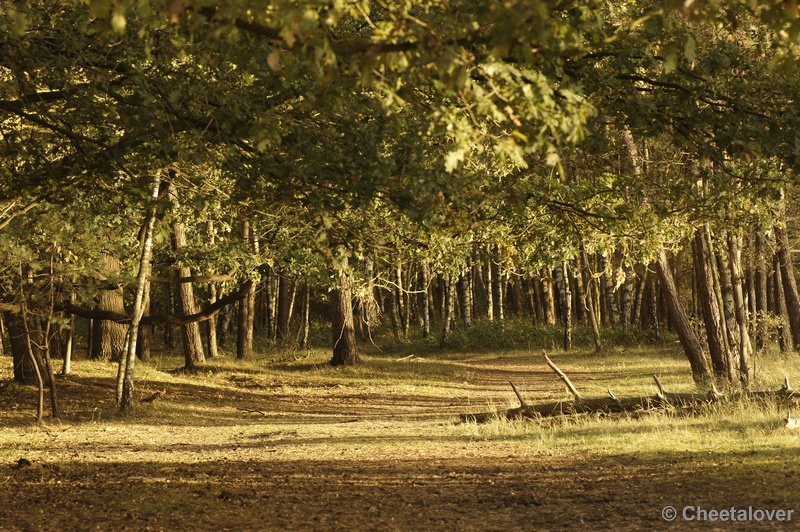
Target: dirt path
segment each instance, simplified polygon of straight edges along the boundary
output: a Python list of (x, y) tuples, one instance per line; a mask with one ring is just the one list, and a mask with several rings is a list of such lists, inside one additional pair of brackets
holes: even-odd
[[(308, 382), (281, 376), (283, 383), (248, 374), (223, 376), (200, 384), (186, 378), (147, 383), (151, 389), (166, 389), (165, 397), (151, 405), (141, 405), (135, 416), (124, 421), (112, 417), (108, 379), (75, 375), (62, 384), (65, 410), (73, 417), (64, 423), (39, 426), (19, 419), (29, 414), (30, 390), (7, 386), (0, 394), (1, 417), (10, 425), (0, 429), (0, 530), (518, 530), (686, 528), (691, 522), (665, 523), (661, 514), (663, 506), (744, 507), (782, 508), (800, 492), (800, 477), (763, 464), (780, 462), (780, 454), (681, 452), (668, 455), (574, 451), (539, 429), (484, 427), (456, 424), (453, 418), (471, 401), (485, 409), (487, 399), (510, 394), (503, 383), (524, 376), (527, 389), (552, 387), (552, 377), (518, 361), (460, 362), (459, 383), (437, 385), (382, 382), (341, 385), (334, 378)], [(795, 529), (800, 517), (792, 522), (755, 523), (756, 528)], [(726, 529), (742, 523), (700, 523), (701, 527)], [(20, 457), (31, 462), (19, 467)]]

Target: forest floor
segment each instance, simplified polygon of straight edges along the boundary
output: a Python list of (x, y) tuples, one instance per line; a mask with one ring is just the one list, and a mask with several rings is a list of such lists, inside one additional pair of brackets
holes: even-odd
[[(492, 353), (373, 354), (355, 369), (326, 366), (327, 353), (315, 351), (301, 358), (263, 357), (240, 364), (229, 357), (212, 360), (201, 374), (189, 375), (168, 371), (180, 365), (179, 358), (163, 355), (137, 367), (137, 398), (164, 391), (153, 403), (138, 403), (134, 413), (124, 418), (115, 413), (113, 394), (114, 364), (76, 360), (71, 376), (57, 378), (63, 419), (34, 422), (35, 389), (11, 384), (10, 358), (0, 358), (0, 530), (553, 530), (570, 528), (630, 530), (695, 527), (726, 530), (736, 528), (797, 529), (800, 520), (800, 432), (784, 428), (785, 410), (753, 404), (718, 406), (692, 417), (666, 413), (619, 417), (572, 417), (534, 422), (459, 423), (458, 414), (517, 405), (507, 381), (512, 380), (532, 403), (569, 398), (563, 386), (535, 352), (509, 351)], [(692, 391), (687, 364), (674, 347), (550, 355), (586, 397), (601, 396), (610, 387), (618, 397), (653, 394), (652, 374), (658, 374), (669, 391)], [(777, 389), (785, 373), (800, 380), (800, 356), (774, 354), (761, 360), (759, 387)], [(735, 521), (685, 521), (703, 516), (702, 511), (735, 509)], [(661, 514), (666, 506), (677, 508), (677, 519), (668, 522)], [(765, 511), (793, 510), (793, 514), (769, 514)]]

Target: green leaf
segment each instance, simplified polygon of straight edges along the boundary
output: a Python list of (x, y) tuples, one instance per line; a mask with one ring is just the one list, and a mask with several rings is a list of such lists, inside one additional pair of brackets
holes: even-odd
[(677, 67), (679, 61), (679, 57), (680, 51), (676, 43), (673, 42), (668, 44), (664, 47), (663, 53), (664, 59), (664, 73), (669, 74), (674, 71)]
[(694, 35), (688, 33), (683, 53), (687, 61), (691, 63), (695, 61), (696, 57), (696, 41)]

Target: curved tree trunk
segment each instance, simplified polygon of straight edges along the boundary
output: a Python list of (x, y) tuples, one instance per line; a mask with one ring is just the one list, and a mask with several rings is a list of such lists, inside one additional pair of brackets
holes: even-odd
[(785, 228), (778, 225), (774, 227), (778, 249), (779, 267), (789, 322), (793, 346), (796, 350), (800, 345), (800, 299), (794, 274), (788, 235)]
[(691, 366), (693, 378), (698, 385), (706, 385), (710, 379), (711, 375), (706, 358), (700, 343), (691, 326), (687, 313), (681, 304), (677, 289), (665, 250), (661, 248), (658, 253), (657, 268), (664, 298), (673, 326)]
[(357, 348), (353, 313), (351, 284), (346, 270), (337, 271), (338, 286), (330, 295), (332, 322), (333, 354), (330, 364), (334, 366), (359, 364), (361, 362)]

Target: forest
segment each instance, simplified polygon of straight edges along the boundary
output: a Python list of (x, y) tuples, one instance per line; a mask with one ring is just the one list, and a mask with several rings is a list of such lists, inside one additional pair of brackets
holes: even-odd
[[(24, 3), (0, 0), (0, 414), (16, 432), (0, 433), (16, 471), (36, 466), (40, 478), (79, 473), (77, 465), (45, 470), (21, 455), (50, 447), (25, 435), (39, 426), (45, 442), (57, 428), (101, 419), (113, 424), (181, 424), (179, 410), (156, 410), (179, 396), (185, 416), (205, 415), (204, 427), (225, 424), (208, 411), (212, 387), (262, 390), (266, 396), (219, 399), (247, 419), (247, 431), (279, 407), (315, 400), (302, 414), (347, 415), (352, 406), (336, 389), (353, 387), (377, 410), (352, 416), (400, 416), (398, 423), (413, 433), (414, 408), (462, 420), (454, 438), (487, 438), (498, 446), (484, 451), (492, 463), (527, 431), (559, 441), (550, 431), (578, 431), (568, 420), (580, 415), (613, 417), (623, 424), (577, 425), (602, 435), (676, 423), (689, 434), (694, 421), (668, 416), (695, 414), (724, 433), (731, 419), (772, 431), (769, 415), (792, 427), (800, 343), (800, 306), (794, 262), (798, 239), (800, 140), (800, 12), (796, 1), (396, 0), (34, 0)], [(769, 438), (769, 453), (797, 450), (796, 432)], [(318, 528), (326, 523), (293, 521), (286, 515), (265, 528)], [(568, 396), (540, 393), (544, 375), (569, 387)], [(555, 444), (558, 460), (597, 449)], [(648, 390), (661, 368), (674, 379), (651, 397)], [(20, 523), (0, 511), (0, 526), (40, 528), (48, 521)], [(451, 513), (423, 528), (465, 528)], [(281, 442), (302, 432), (280, 424), (268, 436)], [(422, 524), (375, 521), (375, 529), (422, 528)], [(757, 501), (787, 511), (790, 494)], [(186, 438), (227, 441), (222, 432), (186, 434)], [(227, 487), (215, 497), (252, 504)], [(363, 529), (364, 521), (337, 520), (333, 527)], [(414, 393), (390, 402), (400, 382)], [(636, 386), (624, 378), (626, 363), (636, 372)], [(433, 425), (422, 423), (420, 431), (435, 440)], [(24, 478), (5, 486), (25, 493)], [(357, 423), (353, 434), (376, 437)], [(638, 418), (651, 410), (665, 418)], [(501, 520), (474, 529), (503, 527)]]

